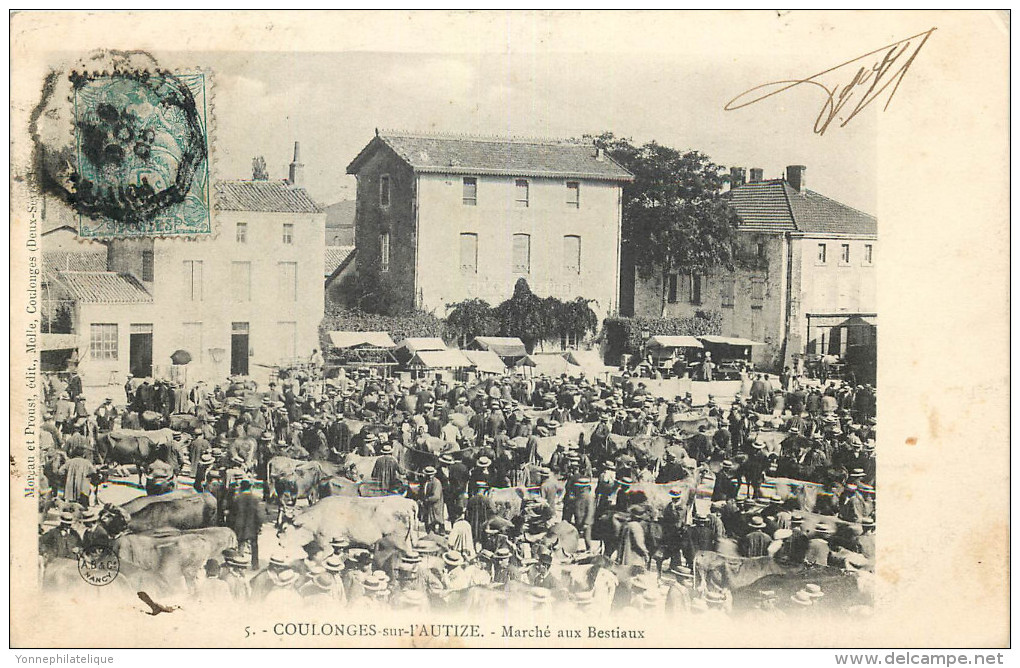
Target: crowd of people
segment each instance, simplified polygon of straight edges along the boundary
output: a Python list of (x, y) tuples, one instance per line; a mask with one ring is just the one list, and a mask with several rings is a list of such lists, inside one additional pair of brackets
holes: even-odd
[[(44, 472), (61, 500), (58, 525), (41, 533), (42, 559), (75, 558), (90, 547), (114, 545), (123, 526), (113, 525), (96, 489), (124, 463), (115, 460), (110, 445), (112, 431), (169, 428), (172, 438), (154, 445), (143, 469), (151, 496), (188, 487), (216, 496), (215, 524), (233, 529), (238, 545), (207, 560), (202, 572), (182, 574), (195, 596), (271, 604), (285, 600), (340, 606), (479, 609), (496, 604), (623, 613), (654, 609), (679, 614), (784, 616), (819, 606), (867, 607), (858, 587), (850, 596), (843, 580), (868, 573), (874, 565), (875, 489), (875, 388), (833, 382), (821, 384), (786, 375), (746, 374), (735, 395), (696, 404), (692, 395), (657, 397), (641, 379), (625, 374), (615, 380), (559, 377), (492, 376), (469, 383), (439, 375), (417, 379), (384, 377), (369, 369), (343, 370), (327, 381), (316, 364), (260, 386), (248, 378), (232, 378), (222, 385), (129, 379), (123, 406), (108, 398), (88, 412), (79, 379), (51, 382), (43, 428)], [(405, 534), (361, 545), (342, 535), (303, 545), (304, 556), (284, 553), (284, 539), (329, 485), (308, 493), (293, 478), (270, 478), (273, 458), (322, 464), (333, 476), (354, 482), (363, 498), (407, 497), (415, 502), (416, 515)], [(755, 564), (737, 573), (725, 560), (736, 556)], [(259, 558), (260, 537), (272, 545), (268, 560)]]

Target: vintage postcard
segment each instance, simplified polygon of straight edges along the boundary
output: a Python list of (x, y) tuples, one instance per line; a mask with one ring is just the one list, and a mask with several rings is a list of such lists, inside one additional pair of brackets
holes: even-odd
[(1004, 647), (1009, 645), (1008, 12), (782, 11), (628, 12), (21, 12), (11, 15), (11, 416), (10, 477), (12, 648), (591, 647)]

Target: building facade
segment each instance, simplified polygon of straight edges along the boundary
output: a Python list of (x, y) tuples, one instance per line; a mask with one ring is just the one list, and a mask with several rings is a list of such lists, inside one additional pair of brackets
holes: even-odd
[(584, 296), (600, 317), (619, 309), (619, 255), (623, 184), (633, 177), (596, 147), (574, 143), (383, 133), (373, 138), (346, 170), (357, 177), (356, 270), (386, 280), (407, 304), (443, 316), (450, 304), (477, 297), (495, 305), (512, 296), (516, 280), (524, 277), (535, 294), (568, 300)]
[[(76, 338), (78, 369), (86, 386), (122, 383), (127, 373), (137, 376), (172, 377), (221, 382), (230, 374), (266, 378), (273, 366), (308, 357), (318, 345), (318, 328), (324, 312), (324, 213), (295, 180), (279, 181), (222, 181), (217, 183), (217, 233), (202, 239), (169, 238), (112, 240), (105, 244), (106, 271), (67, 271), (54, 264), (45, 282), (51, 307), (72, 308), (71, 329)], [(181, 349), (192, 356), (185, 370), (172, 368), (171, 355)], [(291, 179), (301, 176), (292, 164)]]
[(753, 347), (753, 361), (762, 368), (779, 369), (798, 355), (810, 357), (829, 354), (844, 358), (853, 357), (855, 347), (874, 347), (877, 323), (876, 269), (877, 219), (806, 188), (806, 167), (789, 166), (783, 179), (762, 179), (762, 169), (751, 169), (751, 181), (744, 182), (744, 168), (731, 169), (730, 203), (739, 216), (737, 249), (742, 267), (733, 272), (722, 269), (702, 275), (681, 270), (668, 277), (665, 287), (661, 275), (645, 280), (635, 275), (634, 308), (636, 316), (692, 316), (698, 309), (721, 313), (723, 335), (745, 337), (765, 344)]

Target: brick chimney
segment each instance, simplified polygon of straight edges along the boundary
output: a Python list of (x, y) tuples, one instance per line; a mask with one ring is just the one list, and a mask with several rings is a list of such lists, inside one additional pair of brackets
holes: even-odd
[(730, 167), (730, 188), (731, 190), (741, 186), (746, 182), (745, 172), (745, 168), (741, 167)]
[(293, 160), (290, 164), (289, 169), (289, 176), (288, 181), (291, 186), (299, 186), (303, 185), (303, 174), (304, 166), (300, 161), (300, 151), (299, 142), (294, 142), (294, 155)]
[(759, 182), (763, 180), (763, 168), (751, 168), (749, 182)]
[(791, 165), (786, 167), (786, 180), (797, 192), (803, 192), (806, 187), (806, 166), (800, 165)]

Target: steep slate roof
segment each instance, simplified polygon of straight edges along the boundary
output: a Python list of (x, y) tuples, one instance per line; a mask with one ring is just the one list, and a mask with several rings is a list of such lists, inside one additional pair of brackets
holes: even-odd
[(740, 218), (739, 228), (746, 231), (763, 232), (778, 232), (795, 231), (796, 227), (785, 192), (783, 180), (771, 180), (748, 183), (730, 191), (730, 204)]
[(289, 185), (288, 181), (280, 180), (265, 181), (217, 181), (216, 186), (216, 206), (218, 210), (237, 211), (303, 213), (319, 213), (323, 210), (311, 199), (304, 188)]
[(603, 153), (602, 159), (596, 159), (594, 147), (588, 144), (508, 138), (488, 138), (448, 135), (421, 135), (405, 133), (385, 132), (376, 136), (347, 167), (348, 174), (357, 173), (362, 163), (381, 145), (387, 146), (417, 172), (452, 174), (465, 174), (570, 178), (616, 181), (633, 181), (633, 175)]
[(798, 232), (821, 234), (877, 235), (877, 219), (871, 216), (810, 190), (799, 192), (782, 179), (774, 179), (744, 184), (729, 193), (731, 205), (740, 217), (739, 227), (742, 231), (759, 232)]
[(76, 301), (107, 304), (118, 303), (149, 303), (153, 301), (152, 297), (140, 282), (131, 275), (104, 271), (55, 271), (57, 280), (70, 294)]
[(346, 263), (350, 256), (354, 254), (355, 246), (325, 246), (324, 276), (328, 277), (332, 276), (340, 267)]
[(808, 190), (799, 194), (786, 184), (791, 209), (798, 229), (803, 232), (812, 233), (866, 235), (877, 235), (877, 219), (873, 216), (869, 215), (812, 191)]

